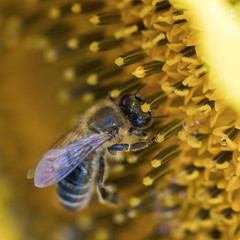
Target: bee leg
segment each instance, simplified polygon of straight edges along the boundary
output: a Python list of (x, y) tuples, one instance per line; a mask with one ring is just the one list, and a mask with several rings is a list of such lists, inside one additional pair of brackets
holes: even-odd
[(151, 139), (152, 140), (146, 141), (138, 142), (130, 144), (115, 144), (111, 146), (108, 148), (109, 152), (114, 154), (115, 151), (121, 151), (125, 152), (134, 151), (139, 151), (144, 149), (151, 145), (154, 141), (155, 137)]
[(104, 178), (105, 166), (104, 159), (102, 156), (100, 157), (99, 170), (98, 184), (97, 186), (98, 190), (98, 194), (101, 202), (103, 202), (105, 201), (109, 203), (114, 205), (119, 204), (123, 204), (123, 202), (121, 198), (120, 198), (118, 194), (109, 187), (106, 187), (104, 184)]
[(142, 130), (134, 129), (136, 128), (131, 128), (130, 130), (130, 134), (133, 134), (139, 137), (143, 138), (147, 136), (147, 132)]

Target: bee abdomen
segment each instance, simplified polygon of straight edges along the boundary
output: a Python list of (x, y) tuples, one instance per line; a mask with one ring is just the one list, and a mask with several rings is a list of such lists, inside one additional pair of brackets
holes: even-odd
[(83, 163), (80, 165), (71, 173), (61, 181), (58, 184), (57, 190), (60, 202), (66, 208), (71, 211), (79, 210), (87, 205), (89, 201), (91, 196), (92, 178), (92, 174), (90, 174), (86, 165), (88, 165), (87, 163)]

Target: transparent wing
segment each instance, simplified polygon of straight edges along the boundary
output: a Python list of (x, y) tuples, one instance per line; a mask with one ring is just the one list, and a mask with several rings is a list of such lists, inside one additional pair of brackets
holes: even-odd
[[(79, 126), (76, 126), (61, 137), (55, 142), (52, 144), (49, 150), (52, 149), (63, 147), (75, 142), (81, 140), (82, 138), (81, 130)], [(42, 158), (41, 156), (40, 158), (38, 158), (30, 169), (27, 174), (27, 178), (30, 179), (34, 177), (36, 169), (38, 165)]]
[(41, 158), (36, 168), (35, 173), (34, 180), (35, 186), (40, 187), (44, 187), (49, 186), (61, 180), (74, 170), (80, 163), (82, 161), (91, 153), (105, 142), (112, 137), (107, 133), (101, 133), (78, 141), (64, 146), (63, 147), (51, 149), (44, 154)]
[(51, 145), (50, 149), (56, 148), (68, 145), (72, 143), (81, 140), (79, 139), (83, 139), (82, 138), (81, 130), (78, 124), (77, 126), (72, 129), (66, 133), (55, 142)]

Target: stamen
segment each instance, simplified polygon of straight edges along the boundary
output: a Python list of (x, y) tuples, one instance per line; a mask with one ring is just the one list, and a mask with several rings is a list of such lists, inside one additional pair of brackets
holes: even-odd
[(213, 229), (215, 230), (212, 230), (209, 234), (211, 238), (215, 240), (216, 239), (221, 239), (222, 234), (221, 233), (218, 229)]
[(73, 14), (77, 14), (91, 12), (98, 10), (99, 10), (105, 6), (103, 5), (105, 5), (103, 1), (88, 1), (90, 2), (84, 1), (86, 2), (81, 2), (69, 3), (62, 6), (61, 7), (57, 6), (54, 7), (49, 10), (48, 15), (50, 18), (55, 19), (59, 19), (60, 17), (64, 17), (73, 13)]
[(220, 189), (215, 185), (213, 185), (209, 187), (208, 190), (209, 195), (210, 193), (211, 198), (216, 198), (222, 191), (222, 189)]
[(228, 135), (228, 137), (232, 140), (238, 135), (240, 130), (233, 127), (234, 128), (228, 129), (224, 132), (224, 133)]
[(168, 10), (171, 6), (171, 5), (168, 0), (157, 0), (159, 1), (155, 1), (154, 6), (155, 4), (155, 12), (159, 12), (161, 11)]
[(184, 11), (180, 10), (179, 11), (175, 11), (173, 14), (173, 24), (179, 24), (187, 21), (186, 18), (185, 14), (184, 16)]
[(114, 37), (117, 39), (121, 39), (126, 38), (133, 35), (142, 32), (140, 31), (145, 29), (144, 23), (143, 25), (143, 22), (137, 22), (139, 23), (135, 23), (127, 25), (124, 27), (118, 30), (114, 33)]
[(86, 82), (90, 85), (97, 85), (99, 82), (109, 78), (115, 75), (120, 73), (122, 70), (122, 69), (117, 67), (116, 65), (112, 64), (113, 65), (105, 66), (104, 66), (98, 69), (90, 75), (87, 78)]
[(143, 2), (140, 0), (122, 0), (122, 1), (118, 3), (118, 7), (121, 9), (123, 9), (124, 8), (133, 5), (131, 6), (137, 5)]
[(131, 78), (131, 79), (121, 84), (119, 87), (112, 90), (109, 95), (110, 95), (111, 98), (114, 99), (118, 98), (123, 92), (128, 92), (140, 86), (141, 84), (141, 80), (137, 78)]
[(196, 67), (194, 74), (197, 78), (199, 78), (203, 76), (208, 73), (208, 70), (206, 66), (204, 65), (198, 65), (200, 66)]
[(65, 69), (63, 75), (65, 80), (70, 81), (72, 81), (89, 72), (95, 69), (101, 65), (103, 64), (102, 59), (94, 59), (94, 60), (81, 63), (79, 65)]
[(162, 151), (156, 156), (153, 159), (151, 163), (154, 168), (157, 168), (167, 163), (171, 160), (176, 157), (180, 154), (181, 150), (180, 150), (178, 145), (174, 145), (167, 148)]
[(138, 78), (143, 78), (147, 76), (161, 72), (162, 72), (162, 68), (164, 64), (164, 62), (157, 61), (153, 61), (148, 63), (142, 65), (142, 66), (137, 67), (135, 71), (134, 70), (133, 75), (137, 77)]
[(62, 57), (63, 57), (71, 52), (71, 50), (65, 46), (60, 46), (62, 47), (57, 47), (54, 49), (50, 49), (45, 52), (44, 56), (46, 60), (46, 61), (51, 62), (57, 61), (58, 60)]
[(159, 168), (156, 168), (150, 171), (143, 179), (143, 183), (145, 186), (149, 186), (153, 184), (154, 182), (167, 174), (172, 170), (170, 166), (168, 164), (164, 164), (163, 167)]
[(80, 47), (84, 46), (92, 42), (92, 41), (99, 40), (103, 38), (103, 32), (101, 31), (97, 31), (95, 32), (87, 33), (79, 36), (77, 37), (70, 38), (67, 42), (67, 46), (71, 49), (76, 49)]
[(164, 44), (167, 43), (167, 38), (165, 33), (162, 33), (158, 34), (155, 38), (154, 37), (152, 41), (155, 46), (159, 46)]
[(96, 25), (110, 24), (120, 22), (121, 18), (121, 15), (119, 10), (113, 10), (113, 11), (102, 13), (100, 13), (94, 16), (90, 19), (90, 22)]
[(190, 87), (189, 88), (187, 84), (186, 86), (181, 82), (174, 84), (172, 87), (176, 88), (174, 89), (174, 93), (179, 96), (183, 96), (181, 97), (188, 95)]
[(155, 139), (156, 142), (160, 143), (164, 141), (165, 141), (172, 136), (177, 135), (180, 130), (182, 129), (184, 122), (184, 120), (180, 119), (176, 119), (161, 128), (157, 134), (157, 135)]
[(181, 54), (185, 57), (190, 57), (196, 54), (195, 47), (193, 46), (189, 46), (180, 51), (180, 55)]
[(98, 10), (102, 9), (105, 5), (104, 1), (83, 1), (79, 2), (76, 2), (71, 5), (71, 9), (72, 13), (76, 14), (83, 13), (93, 12)]
[(112, 36), (108, 37), (106, 37), (106, 38), (100, 41), (95, 41), (90, 44), (89, 49), (94, 52), (98, 52), (108, 50), (114, 48), (118, 46), (122, 43), (122, 39), (117, 39)]
[(231, 208), (227, 208), (221, 211), (221, 212), (224, 216), (226, 218), (231, 219), (232, 215), (234, 212)]
[(172, 65), (177, 63), (185, 58), (185, 61), (188, 57), (189, 58), (196, 54), (196, 51), (194, 46), (190, 46), (186, 47), (178, 53), (177, 52), (176, 56), (170, 59), (166, 60), (166, 63), (171, 66)]
[(209, 218), (209, 210), (202, 209), (198, 212), (197, 217), (197, 218), (202, 219), (204, 220)]
[(196, 104), (199, 106), (203, 106), (208, 105), (212, 108), (214, 108), (215, 102), (216, 101), (211, 101), (207, 98), (205, 98)]
[(49, 28), (41, 35), (36, 39), (34, 45), (35, 43), (36, 48), (41, 49), (43, 49), (47, 47), (50, 43), (54, 44), (57, 42), (59, 43), (63, 37), (63, 36), (67, 36), (72, 30), (72, 26), (67, 24), (62, 23), (60, 24), (55, 24)]
[(201, 170), (202, 172), (203, 168), (202, 167), (198, 167), (193, 165), (191, 165), (187, 167), (186, 168), (183, 172), (184, 173), (182, 173), (185, 179), (189, 181), (191, 181), (195, 179), (199, 176)]
[(158, 107), (159, 105), (167, 100), (167, 97), (165, 93), (161, 91), (159, 92), (158, 92), (154, 94), (150, 97), (148, 97), (145, 101), (143, 105), (142, 103), (141, 110), (144, 112), (149, 112), (153, 109), (159, 108)]
[(130, 196), (129, 203), (131, 207), (136, 207), (143, 203), (144, 202), (150, 197), (152, 196), (152, 192), (154, 191), (153, 188), (150, 187), (146, 188), (145, 187), (142, 189), (131, 197)]
[(116, 65), (118, 65), (120, 67), (125, 66), (136, 63), (142, 60), (147, 56), (144, 50), (142, 49), (137, 49), (128, 52), (121, 55), (117, 58), (115, 60)]
[(225, 168), (229, 167), (229, 162), (232, 158), (232, 151), (224, 151), (218, 154), (218, 155), (214, 157), (213, 161), (216, 162), (216, 168), (221, 169), (227, 169)]

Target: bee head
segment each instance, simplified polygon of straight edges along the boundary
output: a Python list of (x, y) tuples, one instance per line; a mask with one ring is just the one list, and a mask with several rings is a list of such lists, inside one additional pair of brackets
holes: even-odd
[(123, 96), (122, 97), (119, 102), (119, 106), (126, 115), (134, 127), (139, 128), (144, 128), (148, 126), (151, 121), (152, 117), (151, 112), (143, 112), (141, 108), (141, 106), (144, 102), (144, 100), (143, 100), (135, 95), (136, 94), (127, 94)]

